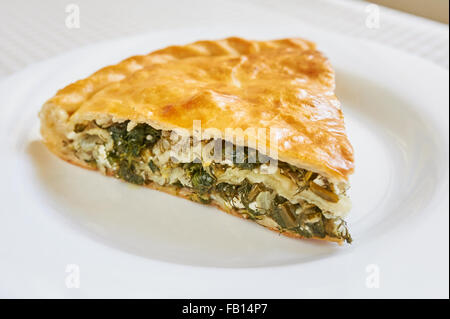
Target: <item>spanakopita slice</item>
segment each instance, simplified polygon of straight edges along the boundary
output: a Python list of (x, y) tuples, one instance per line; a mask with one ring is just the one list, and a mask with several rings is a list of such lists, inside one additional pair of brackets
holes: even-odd
[(351, 204), (346, 192), (349, 186), (348, 178), (353, 170), (353, 149), (346, 135), (342, 111), (334, 92), (334, 73), (329, 62), (315, 47), (314, 43), (301, 39), (285, 39), (269, 41), (253, 41), (237, 38), (228, 38), (215, 41), (201, 41), (182, 46), (171, 46), (143, 56), (135, 56), (101, 70), (62, 89), (43, 106), (40, 115), (42, 136), (47, 147), (60, 158), (82, 167), (98, 170), (104, 174), (117, 177), (128, 182), (160, 190), (205, 204), (213, 205), (231, 214), (249, 219), (265, 227), (291, 237), (321, 239), (338, 242), (352, 241), (343, 218), (350, 209)]

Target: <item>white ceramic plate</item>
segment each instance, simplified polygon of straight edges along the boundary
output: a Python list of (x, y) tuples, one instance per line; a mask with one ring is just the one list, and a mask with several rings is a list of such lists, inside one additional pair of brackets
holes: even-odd
[[(155, 33), (87, 47), (30, 67), (0, 83), (0, 116), (1, 168), (0, 188), (2, 199), (0, 221), (0, 297), (232, 297), (263, 298), (338, 297), (448, 297), (448, 130), (448, 72), (419, 58), (373, 44), (311, 29), (305, 26), (285, 26), (277, 28), (188, 30)], [(135, 54), (142, 54), (170, 44), (180, 44), (200, 39), (225, 37), (229, 34), (258, 39), (297, 36), (313, 39), (332, 61), (337, 73), (337, 94), (343, 105), (349, 136), (355, 148), (356, 170), (351, 182), (354, 207), (347, 219), (354, 238), (353, 245), (338, 246), (321, 242), (300, 241), (282, 237), (261, 227), (207, 207), (151, 190), (137, 187), (70, 165), (50, 154), (40, 141), (37, 113), (45, 100), (66, 84), (88, 75), (99, 68)], [(76, 285), (79, 274), (79, 288), (67, 288)]]

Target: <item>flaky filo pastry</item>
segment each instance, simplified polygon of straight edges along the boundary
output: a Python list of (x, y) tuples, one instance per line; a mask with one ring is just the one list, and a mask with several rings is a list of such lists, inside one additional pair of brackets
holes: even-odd
[[(329, 62), (315, 47), (314, 43), (301, 39), (285, 39), (269, 41), (252, 41), (239, 38), (228, 38), (215, 41), (201, 41), (182, 46), (171, 46), (143, 56), (135, 56), (101, 70), (62, 89), (44, 104), (40, 113), (42, 135), (48, 148), (62, 159), (85, 168), (97, 169), (106, 174), (220, 208), (234, 215), (251, 219), (268, 228), (292, 237), (322, 239), (339, 242), (352, 240), (342, 219), (352, 206), (346, 194), (349, 176), (353, 171), (353, 149), (347, 138), (340, 104), (334, 93), (334, 73)], [(238, 163), (231, 160), (207, 160), (199, 154), (186, 160), (173, 158), (174, 131), (183, 130), (194, 136), (194, 123), (200, 123), (202, 131), (210, 129), (223, 134), (219, 140), (216, 136), (193, 142), (203, 144), (212, 141), (231, 144), (270, 157), (269, 150), (276, 148), (278, 167), (269, 173), (262, 171), (263, 163)], [(226, 129), (235, 129), (232, 140), (227, 138)], [(260, 128), (267, 129), (261, 136)]]

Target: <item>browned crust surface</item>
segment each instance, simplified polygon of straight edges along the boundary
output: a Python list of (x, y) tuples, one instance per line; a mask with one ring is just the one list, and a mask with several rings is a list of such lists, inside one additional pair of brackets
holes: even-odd
[[(66, 152), (60, 142), (76, 122), (107, 116), (117, 121), (128, 120), (146, 123), (158, 129), (169, 129), (181, 128), (192, 130), (193, 121), (201, 121), (202, 129), (214, 128), (224, 133), (226, 128), (256, 128), (279, 129), (276, 139), (279, 160), (316, 172), (331, 179), (345, 183), (353, 170), (353, 149), (347, 138), (340, 104), (334, 94), (334, 72), (327, 58), (315, 48), (314, 43), (297, 38), (268, 41), (255, 41), (237, 38), (229, 38), (215, 41), (200, 41), (186, 45), (168, 47), (143, 56), (131, 57), (117, 64), (103, 68), (85, 79), (80, 80), (62, 89), (45, 104), (41, 112), (42, 133), (47, 145), (60, 155)], [(244, 136), (247, 141), (255, 141), (259, 147), (271, 148), (268, 129), (263, 144), (259, 135), (248, 132)]]

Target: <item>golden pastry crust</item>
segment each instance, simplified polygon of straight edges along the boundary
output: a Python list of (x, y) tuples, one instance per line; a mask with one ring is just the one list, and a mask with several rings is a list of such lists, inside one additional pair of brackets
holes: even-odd
[[(347, 138), (340, 104), (334, 93), (334, 73), (328, 60), (317, 50), (312, 42), (300, 39), (286, 39), (270, 41), (253, 41), (237, 38), (228, 38), (215, 41), (201, 41), (182, 46), (173, 46), (142, 56), (131, 57), (115, 65), (101, 69), (86, 79), (80, 80), (62, 89), (44, 105), (40, 114), (42, 123), (41, 132), (48, 147), (59, 156), (69, 161), (83, 165), (64, 146), (62, 142), (77, 122), (108, 117), (116, 121), (129, 120), (146, 123), (158, 129), (192, 128), (193, 121), (200, 120), (202, 129), (215, 128), (224, 132), (225, 128), (278, 128), (277, 140), (278, 160), (319, 173), (333, 181), (347, 183), (348, 177), (353, 171), (353, 149)], [(245, 140), (258, 142), (258, 136), (247, 134)], [(267, 131), (266, 147), (270, 147), (270, 139)]]

